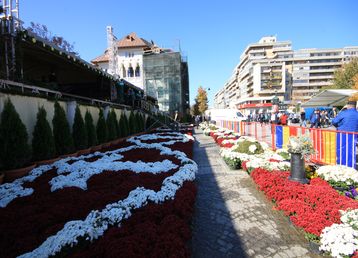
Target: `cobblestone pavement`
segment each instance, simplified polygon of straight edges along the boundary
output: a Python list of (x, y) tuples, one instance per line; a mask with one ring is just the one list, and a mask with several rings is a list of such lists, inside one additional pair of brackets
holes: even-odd
[(255, 184), (247, 173), (240, 170), (232, 171), (226, 165), (219, 154), (219, 148), (214, 142), (212, 138), (204, 135), (201, 130), (196, 130), (195, 136), (196, 140), (194, 147), (194, 159), (199, 166), (199, 170), (196, 181), (198, 189), (195, 212), (193, 220), (192, 254), (194, 258), (229, 257), (320, 257), (309, 251), (308, 242), (304, 239), (303, 234), (290, 224), (288, 219), (277, 211), (272, 210), (273, 205), (265, 198), (264, 194), (257, 190)]

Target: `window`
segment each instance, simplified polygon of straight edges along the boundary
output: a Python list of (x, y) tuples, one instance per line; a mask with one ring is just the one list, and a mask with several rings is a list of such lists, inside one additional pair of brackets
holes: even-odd
[(138, 64), (137, 65), (135, 71), (135, 77), (140, 77), (140, 68)]
[(128, 75), (128, 77), (133, 77), (134, 76), (134, 72), (132, 67), (131, 65), (128, 69), (127, 73)]

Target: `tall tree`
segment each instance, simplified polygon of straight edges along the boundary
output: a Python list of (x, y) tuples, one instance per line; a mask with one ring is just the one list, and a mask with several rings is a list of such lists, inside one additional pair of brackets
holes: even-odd
[[(353, 84), (353, 89), (358, 90), (358, 72), (353, 78), (354, 86)], [(354, 93), (356, 94), (351, 95), (349, 99), (351, 100), (358, 101), (358, 93)]]
[(198, 89), (198, 94), (197, 92), (196, 100), (195, 100), (198, 106), (198, 110), (200, 114), (203, 114), (208, 108), (208, 102), (207, 93), (205, 89), (201, 86)]
[(74, 49), (74, 43), (71, 43), (64, 39), (62, 36), (54, 35), (52, 33), (47, 27), (46, 25), (43, 25), (39, 23), (31, 22), (30, 23), (30, 27), (26, 28), (30, 31), (46, 40), (51, 42), (55, 45), (65, 50), (66, 51), (76, 55), (78, 55), (78, 54)]
[(354, 78), (358, 73), (358, 58), (354, 58), (350, 63), (345, 64), (339, 69), (335, 71), (334, 76), (334, 84), (330, 87), (328, 88), (343, 89), (350, 89), (354, 88), (355, 82)]
[(191, 106), (191, 110), (190, 111), (191, 115), (196, 116), (196, 115), (200, 115), (200, 112), (199, 112), (197, 99), (195, 99), (195, 104), (194, 104)]

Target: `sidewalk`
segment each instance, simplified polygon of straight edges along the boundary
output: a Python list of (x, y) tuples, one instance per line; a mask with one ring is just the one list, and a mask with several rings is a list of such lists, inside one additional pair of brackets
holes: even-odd
[(219, 153), (220, 148), (216, 144), (211, 137), (205, 136), (200, 129), (194, 135), (196, 141), (194, 148), (194, 159), (199, 167), (196, 181), (198, 188), (195, 213), (193, 220), (192, 253), (194, 258), (225, 257), (320, 257), (310, 252), (308, 248), (308, 242), (303, 238), (303, 233), (298, 231), (294, 226), (290, 225), (289, 220), (278, 212), (272, 210), (273, 204), (266, 199), (263, 193), (259, 192), (251, 178), (246, 172), (239, 170), (230, 170), (224, 162)]

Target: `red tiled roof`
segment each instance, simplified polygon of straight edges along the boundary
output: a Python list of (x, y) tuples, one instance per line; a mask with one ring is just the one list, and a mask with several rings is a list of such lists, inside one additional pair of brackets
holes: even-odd
[[(137, 36), (136, 33), (132, 32), (116, 42), (118, 48), (152, 48), (153, 44), (144, 39)], [(92, 63), (108, 62), (109, 61), (109, 57), (106, 49), (105, 53), (91, 60)]]
[(145, 40), (137, 36), (136, 33), (132, 32), (121, 39), (117, 41), (117, 46), (120, 48), (137, 48), (139, 47), (148, 48), (152, 47), (152, 44)]
[(107, 50), (105, 53), (97, 57), (90, 61), (93, 63), (107, 62), (109, 61), (109, 57), (107, 53)]

